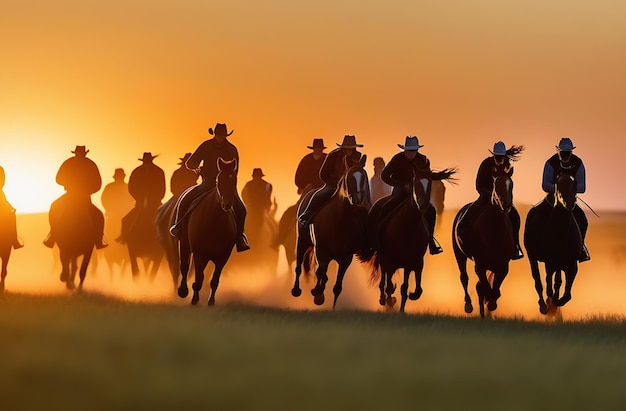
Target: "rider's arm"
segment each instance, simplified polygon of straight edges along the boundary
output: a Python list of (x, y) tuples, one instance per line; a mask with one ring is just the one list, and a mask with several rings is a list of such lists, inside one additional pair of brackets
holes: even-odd
[(581, 161), (581, 164), (577, 171), (575, 176), (576, 186), (576, 192), (579, 193), (584, 193), (586, 189), (586, 173), (585, 168), (583, 163)]
[(551, 164), (550, 164), (548, 160), (545, 164), (543, 173), (542, 188), (546, 193), (553, 193), (555, 189), (554, 178), (554, 170)]

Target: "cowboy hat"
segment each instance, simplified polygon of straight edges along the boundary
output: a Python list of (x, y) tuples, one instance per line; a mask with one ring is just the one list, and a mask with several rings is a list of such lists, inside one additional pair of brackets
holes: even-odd
[(568, 137), (563, 137), (565, 138), (561, 138), (557, 147), (559, 150), (564, 151), (571, 151), (576, 148), (573, 144), (572, 140)]
[(358, 144), (357, 145), (356, 140), (354, 135), (345, 135), (342, 143), (340, 144), (337, 143), (337, 146), (343, 148), (354, 148), (363, 147), (363, 145), (362, 144)]
[(140, 159), (137, 160), (142, 161), (151, 161), (155, 158), (159, 156), (158, 155), (152, 156), (151, 152), (144, 152), (143, 157)]
[(86, 150), (86, 146), (81, 146), (77, 145), (74, 151), (70, 151), (75, 154), (79, 154), (86, 155), (89, 151), (90, 150)]
[(226, 124), (221, 123), (217, 123), (214, 129), (210, 128), (209, 129), (209, 134), (217, 136), (222, 136), (226, 137), (230, 136), (233, 132), (235, 130), (231, 130), (230, 133), (227, 131), (227, 127)]
[(261, 177), (266, 176), (263, 173), (261, 168), (254, 168), (252, 173), (252, 177)]
[(179, 158), (180, 161), (179, 165), (185, 164), (188, 159), (192, 154), (193, 153), (185, 153), (183, 158)]
[(405, 151), (410, 151), (417, 150), (424, 146), (419, 144), (419, 141), (417, 136), (407, 136), (405, 140), (405, 145), (398, 144), (398, 147), (404, 150)]
[(307, 148), (312, 149), (320, 148), (323, 149), (327, 148), (324, 144), (323, 139), (321, 138), (315, 138), (314, 140), (313, 138), (313, 142), (312, 146), (307, 146)]
[(491, 154), (501, 156), (506, 155), (507, 150), (505, 144), (501, 141), (497, 141), (494, 145), (493, 151), (489, 150)]

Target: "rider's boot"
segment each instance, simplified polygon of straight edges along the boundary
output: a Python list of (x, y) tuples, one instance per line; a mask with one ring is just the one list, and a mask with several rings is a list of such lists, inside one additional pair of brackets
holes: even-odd
[(578, 260), (580, 263), (591, 260), (590, 259), (590, 256), (587, 248), (585, 244), (583, 244), (582, 249), (581, 255), (580, 255)]
[(443, 249), (433, 235), (429, 243), (429, 251), (431, 255), (435, 255), (440, 253), (443, 252)]
[(108, 245), (109, 244), (105, 241), (103, 236), (101, 236), (99, 241), (95, 244), (96, 249), (102, 249), (107, 247)]
[(520, 259), (524, 257), (524, 254), (519, 244), (516, 244), (515, 247), (514, 257), (511, 259), (516, 260)]
[(49, 248), (53, 248), (55, 241), (51, 233), (49, 233), (43, 242), (44, 246), (48, 247)]
[(19, 249), (23, 247), (24, 247), (24, 245), (20, 239), (18, 238), (20, 237), (16, 237), (14, 240), (13, 245), (13, 249)]
[(236, 242), (236, 246), (237, 252), (240, 252), (245, 251), (250, 249), (250, 245), (249, 244), (246, 236), (243, 232), (238, 238)]

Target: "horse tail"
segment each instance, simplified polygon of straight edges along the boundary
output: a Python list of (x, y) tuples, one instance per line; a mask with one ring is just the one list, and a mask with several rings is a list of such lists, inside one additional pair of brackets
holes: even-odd
[(366, 247), (362, 249), (358, 251), (357, 250), (356, 256), (361, 263), (369, 263), (376, 254), (375, 250), (370, 247)]
[(369, 282), (370, 280), (370, 285), (377, 285), (379, 282), (382, 274), (380, 265), (380, 261), (379, 254), (375, 251), (373, 256), (370, 260), (366, 262), (366, 266), (371, 270), (370, 275)]
[(311, 270), (313, 265), (313, 261), (315, 257), (314, 249), (314, 245), (310, 245), (305, 251), (304, 253), (303, 260), (303, 266), (305, 275), (309, 275), (313, 273)]
[(457, 168), (451, 167), (453, 168), (446, 168), (440, 171), (432, 171), (431, 174), (431, 179), (434, 180), (445, 180), (449, 182), (451, 184), (456, 184), (458, 180), (456, 177), (452, 176), (458, 172)]

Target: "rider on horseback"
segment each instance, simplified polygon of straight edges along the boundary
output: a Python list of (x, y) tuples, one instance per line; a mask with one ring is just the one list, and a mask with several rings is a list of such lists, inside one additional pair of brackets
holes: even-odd
[[(546, 200), (549, 204), (554, 204), (555, 200), (554, 196), (555, 188), (555, 184), (561, 174), (566, 174), (570, 176), (574, 179), (577, 193), (584, 193), (586, 189), (586, 174), (583, 162), (580, 158), (572, 153), (575, 146), (570, 138), (566, 137), (560, 139), (557, 149), (557, 153), (547, 160), (544, 167), (542, 186), (543, 190), (547, 193)], [(583, 242), (582, 252), (579, 258), (579, 262), (590, 261), (590, 256), (587, 248), (584, 242), (588, 226), (588, 222), (584, 211), (576, 204), (572, 212), (580, 230)]]
[(187, 160), (191, 157), (191, 153), (185, 153), (184, 157), (179, 159), (182, 161), (179, 163), (180, 167), (175, 170), (172, 175), (170, 181), (170, 190), (174, 198), (178, 198), (185, 190), (192, 186), (196, 185), (199, 176), (196, 170), (191, 170), (187, 168), (185, 164)]
[[(381, 220), (387, 217), (397, 205), (398, 205), (412, 193), (414, 179), (426, 179), (430, 180), (432, 176), (431, 172), (429, 159), (423, 154), (418, 152), (419, 148), (423, 147), (416, 136), (407, 136), (405, 140), (405, 145), (397, 144), (403, 151), (393, 156), (381, 173), (381, 177), (384, 182), (393, 187), (392, 195), (382, 198), (385, 202), (381, 210)], [(442, 253), (443, 249), (434, 237), (434, 230), (436, 218), (436, 210), (432, 206), (427, 209), (425, 216), (428, 232), (430, 233), (429, 246), (429, 251), (431, 255)]]
[(6, 198), (3, 188), (5, 184), (5, 173), (4, 168), (0, 166), (0, 212), (5, 213), (10, 216), (9, 227), (4, 228), (9, 231), (9, 234), (12, 239), (12, 245), (14, 249), (18, 249), (24, 246), (20, 240), (17, 234), (15, 210)]
[(354, 135), (345, 135), (342, 144), (337, 144), (338, 148), (331, 151), (326, 157), (320, 170), (319, 175), (324, 184), (322, 188), (317, 190), (311, 198), (304, 212), (298, 218), (300, 224), (304, 226), (308, 224), (317, 211), (331, 198), (337, 189), (341, 179), (347, 170), (346, 159), (356, 162), (360, 160), (362, 153), (355, 149), (364, 146), (356, 143), (356, 139)]
[[(200, 145), (186, 162), (186, 168), (193, 170), (200, 169), (200, 174), (202, 178), (202, 183), (193, 187), (184, 193), (179, 200), (177, 207), (175, 223), (170, 229), (170, 233), (178, 239), (186, 228), (184, 223), (195, 204), (194, 200), (204, 194), (209, 192), (216, 187), (216, 179), (218, 172), (217, 160), (221, 157), (225, 161), (237, 160), (237, 172), (239, 167), (239, 157), (237, 148), (226, 139), (233, 131), (228, 133), (226, 124), (217, 123), (214, 130), (209, 127), (209, 133), (215, 137), (205, 141)], [(238, 236), (236, 247), (238, 252), (244, 251), (250, 248), (248, 241), (244, 233), (246, 210), (245, 206), (236, 192), (233, 207), (237, 224)]]
[[(83, 146), (77, 146), (73, 152), (76, 155), (64, 161), (57, 172), (56, 179), (57, 184), (64, 186), (66, 193), (58, 199), (52, 203), (49, 214), (52, 219), (70, 203), (82, 203), (87, 206), (96, 230), (99, 234), (95, 247), (101, 249), (108, 246), (103, 238), (104, 234), (104, 215), (91, 201), (91, 194), (95, 193), (100, 190), (102, 182), (98, 167), (92, 160), (85, 156), (89, 151)], [(43, 243), (47, 248), (52, 248), (56, 241), (51, 230)]]
[[(490, 150), (491, 156), (484, 159), (479, 167), (476, 179), (476, 189), (479, 195), (478, 199), (474, 201), (462, 217), (458, 223), (457, 232), (460, 233), (481, 213), (485, 206), (489, 203), (492, 196), (493, 184), (493, 179), (499, 175), (510, 173), (511, 177), (513, 173), (513, 168), (510, 162), (519, 160), (519, 154), (524, 150), (524, 146), (512, 146), (508, 150), (502, 141), (498, 141), (494, 145), (493, 151)], [(515, 246), (515, 253), (512, 259), (514, 260), (523, 258), (524, 255), (519, 244), (520, 217), (518, 212), (513, 205), (507, 215), (512, 223)]]
[(261, 168), (253, 168), (252, 179), (245, 184), (242, 193), (242, 198), (247, 209), (270, 213), (275, 200), (273, 197), (273, 185), (263, 179), (264, 175)]
[(295, 183), (298, 188), (298, 194), (302, 194), (310, 187), (317, 189), (322, 187), (324, 184), (320, 177), (320, 170), (326, 158), (327, 154), (322, 151), (327, 148), (324, 145), (323, 139), (319, 138), (314, 138), (312, 146), (306, 146), (313, 151), (302, 158), (297, 168), (295, 175)]

